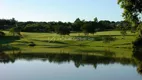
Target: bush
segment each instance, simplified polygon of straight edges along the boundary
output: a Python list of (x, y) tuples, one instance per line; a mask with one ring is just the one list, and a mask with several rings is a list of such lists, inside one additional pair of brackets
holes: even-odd
[(27, 45), (30, 46), (35, 46), (37, 45), (33, 42), (31, 42)]
[(5, 36), (5, 33), (1, 31), (0, 32), (0, 36)]
[(70, 28), (66, 26), (64, 26), (56, 25), (55, 30), (57, 34), (64, 35), (69, 35), (70, 33)]
[(140, 38), (138, 38), (132, 43), (133, 45), (133, 47), (142, 47), (142, 38), (138, 37)]

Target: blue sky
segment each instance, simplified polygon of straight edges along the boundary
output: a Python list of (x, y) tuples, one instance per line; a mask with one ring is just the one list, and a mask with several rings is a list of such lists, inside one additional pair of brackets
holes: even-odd
[(14, 17), (16, 20), (21, 21), (58, 21), (68, 22), (68, 21), (72, 22), (77, 18), (88, 20), (93, 20), (96, 16), (99, 20), (103, 20), (118, 21), (123, 20), (122, 16), (122, 8), (121, 10), (118, 4), (117, 5), (117, 0), (0, 0), (0, 18), (4, 18), (9, 19)]

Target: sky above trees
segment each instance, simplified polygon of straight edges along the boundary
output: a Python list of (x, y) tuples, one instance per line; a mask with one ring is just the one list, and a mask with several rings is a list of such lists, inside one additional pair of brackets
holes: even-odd
[(120, 6), (117, 4), (117, 0), (0, 0), (0, 18), (4, 18), (9, 19), (14, 17), (16, 20), (23, 21), (59, 21), (68, 22), (68, 21), (72, 22), (77, 18), (88, 20), (93, 20), (93, 18), (97, 17), (99, 21), (100, 20), (104, 20), (117, 21), (123, 20), (122, 15), (123, 10), (121, 8), (120, 10)]

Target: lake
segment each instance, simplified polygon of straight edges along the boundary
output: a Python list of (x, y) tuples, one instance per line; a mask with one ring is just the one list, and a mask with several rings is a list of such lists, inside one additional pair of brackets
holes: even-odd
[(124, 58), (114, 58), (98, 56), (81, 55), (73, 54), (75, 55), (67, 54), (37, 54), (39, 53), (35, 54), (0, 54), (0, 72), (1, 70), (0, 76), (0, 80), (142, 80), (142, 76), (137, 72), (137, 66), (135, 62), (133, 60)]

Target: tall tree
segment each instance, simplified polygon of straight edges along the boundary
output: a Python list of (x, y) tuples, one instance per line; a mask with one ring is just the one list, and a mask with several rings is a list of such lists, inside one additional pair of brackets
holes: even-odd
[(95, 20), (93, 21), (98, 23), (98, 18), (96, 16), (94, 19)]
[(142, 14), (142, 0), (118, 0), (118, 3), (121, 7), (122, 8), (124, 9), (123, 15), (124, 19), (131, 22), (134, 27), (139, 21), (141, 17), (140, 15)]
[(94, 34), (95, 32), (95, 27), (92, 22), (86, 22), (88, 23), (84, 23), (84, 24), (81, 28), (81, 29), (85, 34), (86, 35), (90, 34), (88, 33)]
[[(120, 4), (121, 8), (125, 9), (124, 10), (123, 15), (124, 19), (131, 22), (132, 24), (132, 26), (138, 26), (138, 24), (139, 24), (141, 19), (139, 18), (142, 18), (142, 0), (118, 0), (118, 4)], [(142, 48), (142, 26), (139, 25), (138, 29), (139, 27), (139, 35), (137, 39), (133, 42), (133, 54), (135, 57), (140, 56), (142, 56), (141, 51), (142, 51), (141, 46)]]
[(73, 31), (81, 31), (81, 26), (82, 26), (84, 21), (83, 21), (78, 18), (74, 21), (73, 26)]
[[(137, 26), (137, 28), (139, 24), (139, 28), (138, 31), (139, 29), (139, 34), (138, 38), (141, 38), (142, 38), (141, 34), (142, 35), (141, 31), (142, 33), (142, 26), (140, 26), (140, 22), (142, 17), (142, 0), (118, 0), (118, 3), (121, 7), (122, 8), (124, 9), (123, 15), (124, 19), (130, 22), (131, 22), (132, 26)], [(142, 39), (138, 39), (140, 40)]]
[(70, 33), (70, 28), (66, 26), (58, 25), (56, 25), (55, 28), (56, 33), (62, 35), (69, 35)]
[(10, 32), (13, 36), (17, 35), (21, 37), (22, 37), (21, 33), (19, 32), (21, 32), (21, 28), (17, 25), (17, 22), (14, 17), (13, 19), (12, 17), (11, 22), (12, 22), (14, 27), (13, 27), (9, 30), (9, 34)]

